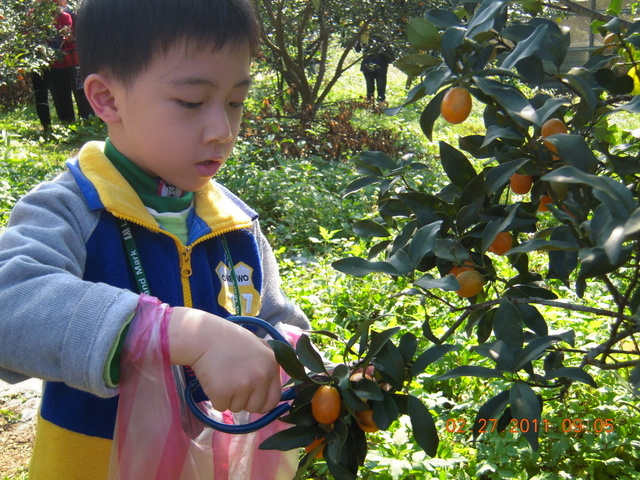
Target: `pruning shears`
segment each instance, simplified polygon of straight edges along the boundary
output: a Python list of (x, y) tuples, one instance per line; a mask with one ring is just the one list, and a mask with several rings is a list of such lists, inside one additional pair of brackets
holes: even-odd
[[(285, 413), (292, 407), (289, 401), (296, 397), (296, 392), (292, 386), (282, 391), (281, 400), (283, 402), (257, 420), (246, 424), (228, 424), (219, 422), (209, 417), (206, 413), (202, 411), (198, 405), (199, 401), (208, 400), (202, 391), (199, 381), (194, 375), (187, 373), (187, 384), (185, 390), (185, 397), (187, 405), (193, 414), (203, 423), (209, 427), (224, 433), (237, 434), (244, 434), (254, 432), (273, 422)], [(258, 318), (245, 316), (235, 316), (227, 318), (228, 320), (240, 325), (247, 327), (253, 327), (249, 330), (255, 331), (259, 328), (265, 330), (273, 339), (287, 343), (287, 341), (272, 325), (265, 321)]]

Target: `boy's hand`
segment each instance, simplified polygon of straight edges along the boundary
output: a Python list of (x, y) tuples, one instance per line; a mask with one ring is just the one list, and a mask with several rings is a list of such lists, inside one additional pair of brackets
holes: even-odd
[(220, 411), (229, 410), (236, 412), (244, 410), (251, 412), (265, 413), (275, 407), (280, 399), (282, 389), (279, 366), (271, 349), (266, 342), (244, 328), (222, 318), (200, 310), (183, 307), (174, 307), (168, 324), (169, 351), (172, 364), (191, 365), (205, 393), (209, 398), (214, 408)]

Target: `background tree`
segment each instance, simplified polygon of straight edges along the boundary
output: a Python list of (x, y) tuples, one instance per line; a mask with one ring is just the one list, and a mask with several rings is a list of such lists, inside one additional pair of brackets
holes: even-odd
[[(615, 41), (595, 51), (587, 63), (566, 73), (559, 71), (570, 44), (568, 35), (552, 20), (525, 16), (542, 6), (506, 0), (485, 0), (471, 10), (432, 9), (409, 23), (407, 34), (415, 53), (400, 60), (397, 65), (420, 82), (409, 93), (405, 106), (427, 99), (419, 122), (427, 139), (437, 138), (436, 122), (441, 116), (454, 124), (464, 122), (474, 104), (482, 109), (485, 131), (460, 138), (457, 146), (438, 142), (442, 177), (435, 188), (421, 173), (434, 167), (410, 154), (397, 159), (378, 152), (362, 152), (356, 165), (362, 176), (347, 187), (347, 195), (374, 186), (375, 216), (356, 223), (355, 232), (373, 243), (366, 258), (348, 257), (333, 263), (338, 270), (358, 277), (376, 273), (407, 280), (412, 286), (397, 295), (418, 297), (422, 304), (439, 303), (452, 314), (448, 330), (436, 335), (427, 316), (418, 333), (398, 326), (378, 332), (369, 329), (375, 318), (362, 322), (344, 346), (344, 363), (327, 368), (306, 342), (295, 348), (274, 344), (279, 361), (293, 378), (307, 387), (295, 401), (289, 421), (296, 425), (263, 445), (273, 449), (314, 444), (303, 464), (303, 469), (321, 449), (331, 472), (338, 479), (354, 479), (367, 454), (363, 413), (368, 411), (374, 428), (386, 429), (402, 414), (410, 416), (415, 442), (431, 457), (438, 449), (438, 436), (431, 413), (408, 388), (435, 360), (458, 351), (461, 364), (424, 384), (436, 389), (463, 377), (482, 379), (484, 396), (474, 399), (478, 406), (471, 430), (474, 440), (493, 430), (519, 432), (537, 453), (540, 434), (549, 427), (541, 416), (546, 404), (565, 401), (574, 381), (596, 388), (593, 369), (625, 371), (622, 388), (640, 391), (640, 182), (640, 143), (633, 135), (619, 130), (610, 118), (619, 112), (640, 113), (640, 97), (632, 95), (635, 77), (616, 67), (635, 68), (640, 40), (640, 21), (626, 27), (616, 18), (597, 25), (602, 34), (614, 34)], [(555, 328), (553, 310), (592, 315), (608, 327), (598, 341)], [(337, 390), (343, 403), (338, 415), (329, 425), (312, 416), (315, 392), (327, 385)], [(616, 429), (612, 418), (601, 418), (590, 427), (601, 433)], [(560, 428), (584, 432), (582, 419), (566, 419)], [(594, 307), (592, 291), (597, 284), (604, 293)], [(512, 7), (518, 7), (516, 21), (510, 21)], [(397, 344), (392, 338), (402, 332)]]
[[(46, 40), (57, 34), (54, 25), (54, 21), (60, 8), (56, 1), (50, 0), (43, 1), (5, 0), (0, 5), (0, 73), (0, 106), (7, 107), (13, 107), (17, 104), (23, 102), (30, 93), (26, 80), (30, 72), (49, 65), (55, 59), (56, 51), (48, 45)], [(68, 8), (75, 8), (76, 1), (68, 1)]]
[[(255, 0), (263, 25), (263, 55), (268, 64), (279, 76), (279, 93), (283, 104), (288, 104), (301, 117), (312, 118), (342, 74), (358, 62), (349, 56), (361, 34), (368, 29), (377, 34), (401, 53), (406, 43), (406, 37), (403, 32), (408, 19), (424, 9), (420, 2), (412, 2), (404, 0), (370, 0), (359, 2), (340, 0)], [(330, 48), (340, 48), (341, 52), (335, 64), (329, 61)]]
[[(591, 365), (606, 369), (635, 367), (628, 377), (634, 389), (639, 388), (640, 359), (620, 360), (616, 354), (627, 352), (618, 346), (627, 340), (637, 346), (635, 337), (640, 331), (640, 264), (638, 260), (638, 142), (630, 138), (626, 149), (614, 151), (614, 127), (607, 120), (616, 111), (640, 112), (638, 97), (631, 97), (635, 80), (628, 74), (613, 73), (612, 68), (621, 63), (636, 66), (633, 52), (640, 44), (640, 22), (625, 30), (616, 17), (599, 28), (616, 36), (615, 50), (598, 49), (586, 65), (565, 74), (558, 71), (569, 46), (568, 38), (553, 21), (535, 18), (508, 24), (510, 1), (485, 0), (466, 21), (445, 10), (431, 10), (410, 23), (409, 37), (414, 48), (425, 51), (441, 48), (442, 58), (416, 53), (398, 64), (423, 80), (408, 96), (407, 105), (429, 95), (420, 123), (427, 138), (433, 138), (436, 118), (462, 112), (458, 121), (465, 121), (472, 98), (484, 107), (486, 134), (460, 138), (459, 148), (440, 142), (440, 161), (450, 183), (436, 193), (411, 179), (416, 171), (427, 166), (410, 157), (395, 160), (375, 153), (362, 153), (358, 169), (367, 175), (353, 184), (350, 193), (368, 184), (378, 185), (379, 219), (360, 222), (357, 230), (370, 238), (383, 237), (371, 250), (370, 259), (349, 258), (335, 263), (337, 269), (360, 276), (375, 271), (412, 279), (416, 295), (439, 299), (462, 314), (442, 338), (425, 331), (428, 338), (441, 345), (461, 326), (477, 335), (476, 355), (494, 361), (494, 368), (466, 364), (439, 378), (443, 380), (467, 376), (495, 379), (506, 388), (479, 408), (473, 430), (476, 437), (484, 420), (499, 419), (503, 427), (511, 421), (540, 423), (543, 401), (562, 398), (571, 380), (596, 385), (584, 367)], [(608, 339), (595, 347), (575, 350), (573, 333), (554, 334), (535, 304), (586, 312), (610, 319)], [(562, 296), (549, 279), (558, 279), (583, 299), (588, 283), (601, 282), (611, 298), (610, 309), (592, 309), (588, 306), (558, 301)], [(527, 99), (524, 85), (561, 87), (563, 94), (554, 97), (542, 91)], [(544, 251), (549, 255), (545, 278), (529, 255)], [(466, 307), (433, 291), (455, 292), (469, 301)], [(511, 279), (499, 275), (497, 264), (506, 261), (511, 267)], [(537, 431), (522, 432), (534, 450), (538, 448)], [(554, 222), (542, 228), (538, 212), (551, 212)], [(568, 352), (583, 354), (578, 366), (568, 366)], [(470, 162), (467, 155), (483, 161), (484, 168)], [(461, 90), (464, 101), (446, 95)]]

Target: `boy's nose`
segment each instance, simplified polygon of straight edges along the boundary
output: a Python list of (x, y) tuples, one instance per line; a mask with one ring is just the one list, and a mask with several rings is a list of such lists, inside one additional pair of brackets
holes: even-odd
[(204, 133), (204, 139), (205, 143), (215, 142), (220, 143), (224, 143), (233, 139), (233, 134), (228, 116), (226, 110), (223, 108), (215, 108), (208, 114), (207, 123)]

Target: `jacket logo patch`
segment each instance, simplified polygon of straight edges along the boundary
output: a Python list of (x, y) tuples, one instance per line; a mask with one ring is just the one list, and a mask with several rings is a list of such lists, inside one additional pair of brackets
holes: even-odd
[(221, 283), (221, 290), (218, 296), (218, 301), (220, 305), (233, 315), (240, 315), (255, 316), (259, 313), (261, 305), (261, 298), (253, 283), (253, 268), (242, 262), (235, 265), (234, 268), (240, 295), (241, 312), (236, 312), (236, 306), (234, 284), (231, 269), (221, 261), (217, 266), (216, 271)]

